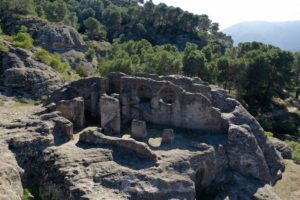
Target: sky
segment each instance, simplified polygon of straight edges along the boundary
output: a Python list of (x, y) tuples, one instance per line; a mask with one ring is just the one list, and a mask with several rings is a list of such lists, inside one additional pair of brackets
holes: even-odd
[(240, 22), (249, 21), (268, 21), (272, 22), (283, 21), (291, 21), (300, 20), (300, 0), (153, 0), (154, 4), (163, 3), (172, 6), (178, 7), (196, 14), (207, 14), (213, 22), (218, 22), (220, 26), (220, 29), (223, 29)]

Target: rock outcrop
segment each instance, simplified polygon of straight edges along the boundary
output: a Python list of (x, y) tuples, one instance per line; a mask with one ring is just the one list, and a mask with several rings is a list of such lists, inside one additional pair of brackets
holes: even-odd
[(12, 152), (8, 149), (8, 145), (0, 142), (0, 150), (1, 154), (0, 159), (0, 199), (11, 200), (22, 200), (23, 193), (23, 189), (22, 185), (21, 178), (23, 171), (18, 165), (16, 160)]
[(8, 46), (9, 50), (8, 52), (4, 51), (0, 51), (0, 83), (4, 86), (16, 93), (29, 98), (38, 99), (45, 95), (48, 95), (62, 86), (64, 80), (62, 76), (57, 72), (50, 67), (34, 59), (32, 53), (29, 51), (21, 48), (15, 47), (10, 43), (6, 42), (5, 44)]
[(47, 24), (47, 25), (40, 27), (37, 33), (36, 38), (37, 43), (45, 49), (52, 51), (65, 52), (72, 49), (77, 50), (83, 50), (86, 48), (86, 44), (77, 31), (73, 28), (69, 26), (64, 26), (53, 24)]
[(285, 142), (273, 137), (269, 138), (271, 142), (274, 146), (277, 151), (280, 152), (281, 156), (285, 159), (292, 159), (292, 152), (293, 154), (292, 150)]
[(62, 113), (62, 117), (63, 116), (72, 122), (76, 128), (83, 128), (85, 125), (85, 115), (84, 100), (82, 97), (78, 97), (70, 100), (64, 100), (57, 102), (56, 106), (56, 110)]
[(147, 158), (153, 161), (156, 161), (157, 157), (145, 143), (139, 142), (133, 139), (124, 139), (116, 137), (105, 136), (101, 131), (97, 130), (97, 128), (89, 128), (81, 132), (79, 141), (82, 142), (93, 144), (111, 145), (133, 151), (137, 156), (140, 156), (144, 158)]
[[(269, 185), (274, 183), (285, 169), (282, 158), (268, 138), (264, 135), (264, 131), (254, 117), (250, 115), (240, 103), (229, 97), (225, 91), (203, 82), (199, 79), (176, 76), (161, 77), (153, 75), (130, 76), (118, 73), (113, 73), (106, 77), (92, 77), (73, 82), (54, 92), (48, 100), (46, 107), (40, 114), (27, 119), (0, 124), (0, 139), (14, 154), (19, 166), (25, 171), (22, 177), (22, 183), (38, 183), (43, 199), (155, 199), (159, 200), (166, 199), (258, 199), (263, 200), (278, 199)], [(63, 110), (52, 112), (60, 102), (68, 103), (71, 109), (77, 109), (73, 105), (74, 98), (81, 98), (79, 107), (80, 115), (85, 112), (87, 123), (90, 118), (96, 119), (97, 128), (88, 127), (79, 133), (71, 126), (77, 121), (64, 118)], [(147, 132), (140, 141), (130, 138), (131, 122), (139, 125), (134, 127), (136, 134)], [(116, 127), (121, 131), (112, 136), (106, 135), (105, 130), (108, 123), (112, 129)], [(150, 141), (161, 141), (165, 141), (155, 146), (150, 145)]]

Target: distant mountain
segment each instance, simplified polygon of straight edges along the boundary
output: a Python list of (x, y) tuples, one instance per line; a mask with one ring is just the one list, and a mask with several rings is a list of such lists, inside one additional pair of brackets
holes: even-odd
[(223, 30), (224, 33), (231, 35), (235, 45), (241, 42), (247, 42), (256, 41), (274, 45), (286, 50), (293, 51), (300, 51), (300, 21), (282, 22), (270, 22), (256, 21), (254, 22), (245, 22), (239, 23)]

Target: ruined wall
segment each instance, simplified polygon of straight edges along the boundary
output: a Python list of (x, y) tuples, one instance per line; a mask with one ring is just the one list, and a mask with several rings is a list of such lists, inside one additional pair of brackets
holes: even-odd
[(211, 100), (207, 97), (200, 93), (192, 93), (188, 92), (181, 87), (169, 81), (161, 80), (159, 81), (148, 78), (138, 77), (127, 77), (121, 77), (121, 95), (121, 103), (123, 120), (130, 121), (133, 119), (137, 119), (144, 120), (151, 123), (190, 129), (195, 129), (213, 132), (227, 132), (225, 124), (221, 117), (221, 113), (215, 108), (212, 105)]
[(85, 105), (84, 104), (85, 110), (85, 111), (89, 112), (93, 116), (100, 116), (99, 109), (99, 100), (101, 95), (107, 92), (108, 92), (109, 86), (109, 82), (107, 78), (99, 77), (89, 77), (91, 78), (80, 79), (82, 80), (75, 81), (54, 92), (50, 97), (46, 103), (47, 104), (51, 103), (52, 102), (58, 102), (62, 100), (69, 100), (73, 99), (77, 97), (83, 97)]

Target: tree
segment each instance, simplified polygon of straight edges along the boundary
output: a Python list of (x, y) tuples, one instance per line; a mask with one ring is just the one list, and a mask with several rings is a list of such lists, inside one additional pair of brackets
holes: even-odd
[(71, 26), (75, 28), (78, 28), (78, 19), (76, 15), (77, 14), (73, 12), (69, 14), (68, 14), (64, 21), (64, 24)]
[(118, 27), (121, 23), (122, 18), (121, 17), (121, 13), (119, 9), (117, 7), (113, 6), (110, 6), (104, 10), (102, 14), (102, 20), (105, 25), (109, 27)]
[(1, 0), (0, 11), (0, 19), (5, 17), (10, 16), (14, 14), (27, 15), (35, 15), (35, 5), (33, 0)]
[(90, 17), (94, 18), (95, 16), (95, 11), (91, 8), (87, 8), (83, 10), (79, 13), (79, 19), (78, 17), (79, 22), (81, 22), (89, 18)]
[(293, 68), (295, 76), (294, 78), (296, 94), (295, 93), (295, 98), (298, 99), (300, 94), (300, 52), (298, 52), (294, 54), (295, 59), (294, 64), (294, 70)]
[(69, 11), (66, 3), (62, 0), (57, 0), (52, 2), (50, 1), (43, 1), (43, 5), (46, 16), (49, 21), (58, 22), (59, 22), (63, 21), (68, 14)]
[(117, 71), (129, 74), (133, 73), (132, 72), (132, 67), (131, 60), (129, 56), (125, 51), (121, 50), (120, 50), (115, 53), (114, 59), (105, 60), (100, 64), (99, 71), (101, 75), (105, 75), (109, 73), (110, 72)]
[(206, 61), (205, 54), (199, 50), (198, 51), (198, 47), (196, 44), (188, 43), (184, 51), (183, 62), (183, 71), (186, 75), (193, 76), (198, 76), (205, 80), (209, 80), (209, 74), (208, 67), (206, 63)]
[(230, 57), (226, 56), (222, 56), (216, 60), (217, 66), (217, 74), (218, 72), (217, 79), (218, 83), (223, 85), (224, 89), (228, 89), (230, 91), (232, 88), (237, 87), (243, 72), (245, 69), (245, 63), (241, 60), (237, 58), (235, 59), (231, 59)]
[(258, 107), (263, 108), (269, 106), (273, 97), (284, 97), (285, 93), (284, 91), (290, 88), (292, 76), (292, 69), (293, 57), (290, 52), (283, 51), (277, 48), (270, 46), (257, 43), (249, 43), (240, 45), (241, 49), (240, 50), (244, 52), (243, 56), (247, 61), (244, 74), (238, 87), (239, 93), (252, 109)]
[(97, 19), (91, 17), (87, 19), (83, 22), (85, 29), (85, 30), (87, 34), (90, 39), (101, 40), (105, 39), (107, 34), (105, 28)]

